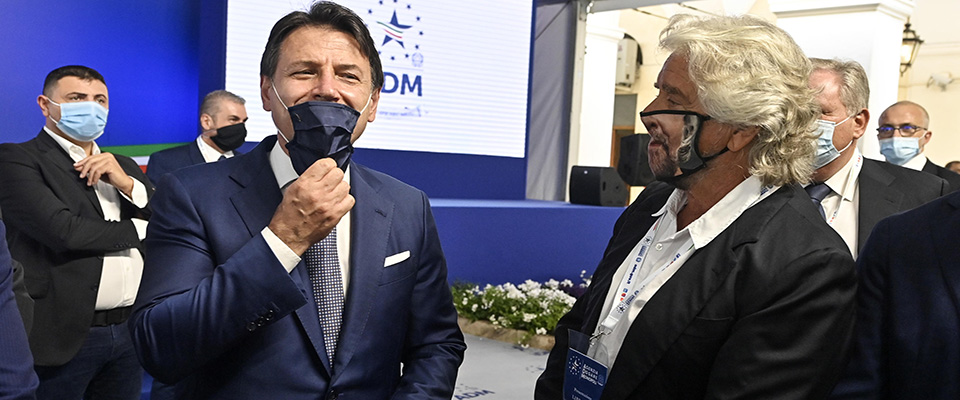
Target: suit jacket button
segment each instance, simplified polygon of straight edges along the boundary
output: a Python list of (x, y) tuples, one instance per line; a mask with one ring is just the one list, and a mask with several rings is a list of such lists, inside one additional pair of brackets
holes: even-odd
[(251, 332), (257, 329), (258, 325), (257, 327), (257, 323), (252, 321), (247, 324), (247, 330)]
[(268, 310), (266, 314), (265, 313), (264, 318), (266, 321), (270, 321), (274, 316), (275, 315), (273, 310)]

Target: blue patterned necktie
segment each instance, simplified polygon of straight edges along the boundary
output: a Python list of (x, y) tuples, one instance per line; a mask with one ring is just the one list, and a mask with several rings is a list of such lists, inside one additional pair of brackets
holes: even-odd
[(341, 271), (337, 254), (336, 237), (336, 228), (334, 228), (329, 235), (319, 242), (312, 245), (305, 254), (305, 261), (318, 310), (320, 323), (323, 333), (325, 348), (331, 367), (335, 358), (335, 354), (342, 322), (342, 313), (344, 301), (344, 291), (342, 281)]
[(807, 186), (805, 190), (810, 196), (812, 201), (817, 208), (822, 218), (826, 219), (824, 209), (822, 205), (822, 200), (832, 191), (829, 186), (825, 183), (819, 183), (817, 184), (812, 184)]

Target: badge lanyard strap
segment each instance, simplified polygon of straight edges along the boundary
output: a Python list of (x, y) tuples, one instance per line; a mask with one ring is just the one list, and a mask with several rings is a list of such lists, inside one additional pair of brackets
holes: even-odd
[(612, 306), (608, 316), (602, 321), (592, 339), (596, 339), (603, 335), (611, 333), (619, 321), (626, 312), (637, 297), (649, 283), (655, 279), (663, 272), (671, 266), (687, 252), (694, 248), (693, 244), (677, 253), (670, 261), (659, 268), (638, 284), (634, 276), (642, 266), (647, 254), (649, 247), (656, 235), (661, 220), (658, 220), (658, 224), (654, 227), (653, 232), (644, 238), (644, 244), (638, 252), (630, 272), (622, 278), (618, 293), (620, 300), (616, 304)]
[[(827, 222), (829, 226), (833, 227), (833, 226), (838, 215), (843, 202), (842, 194), (841, 196), (840, 202), (837, 207), (831, 215)], [(860, 168), (862, 163), (862, 155), (858, 155), (856, 163), (853, 169), (856, 170)]]
[[(695, 244), (691, 243), (689, 247), (680, 251), (667, 263), (652, 273), (637, 285), (634, 276), (643, 264), (650, 245), (656, 237), (663, 215), (662, 215), (644, 238), (630, 271), (624, 275), (619, 286), (618, 294), (620, 299), (611, 309), (607, 317), (598, 325), (596, 333), (591, 337), (591, 341), (595, 341), (604, 335), (611, 333), (619, 321), (639, 294), (652, 281), (671, 266), (686, 253), (694, 249)], [(751, 207), (767, 197), (775, 191), (776, 187), (768, 185), (761, 188), (758, 196), (747, 208)]]

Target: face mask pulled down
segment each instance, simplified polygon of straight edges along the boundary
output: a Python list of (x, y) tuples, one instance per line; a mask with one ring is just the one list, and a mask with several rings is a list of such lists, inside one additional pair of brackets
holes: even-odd
[(279, 134), (287, 141), (286, 146), (293, 166), (298, 175), (302, 174), (314, 163), (323, 158), (332, 158), (337, 164), (340, 169), (345, 171), (354, 150), (351, 139), (359, 118), (370, 102), (370, 97), (363, 109), (359, 112), (348, 106), (340, 103), (320, 101), (309, 101), (289, 107), (282, 101), (274, 85), (274, 91), (280, 101), (288, 110), (295, 134), (293, 138), (289, 139), (278, 130)]
[(699, 145), (703, 123), (712, 117), (691, 111), (679, 110), (657, 110), (640, 113), (640, 117), (646, 117), (663, 114), (668, 115), (681, 115), (683, 119), (682, 143), (677, 152), (677, 167), (681, 170), (680, 174), (669, 176), (658, 176), (657, 179), (676, 187), (678, 182), (682, 178), (688, 177), (706, 167), (706, 163), (729, 150), (725, 147), (717, 153), (709, 156), (702, 155), (699, 150)]

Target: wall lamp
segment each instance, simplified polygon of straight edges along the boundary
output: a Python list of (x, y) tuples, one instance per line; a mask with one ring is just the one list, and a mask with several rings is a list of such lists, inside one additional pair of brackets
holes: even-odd
[(911, 27), (911, 25), (908, 18), (904, 28), (900, 56), (901, 61), (900, 68), (901, 75), (903, 75), (907, 69), (909, 69), (916, 60), (919, 48), (923, 41)]

